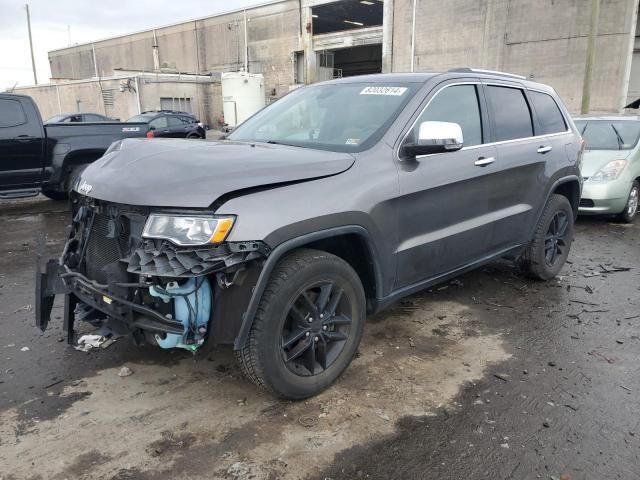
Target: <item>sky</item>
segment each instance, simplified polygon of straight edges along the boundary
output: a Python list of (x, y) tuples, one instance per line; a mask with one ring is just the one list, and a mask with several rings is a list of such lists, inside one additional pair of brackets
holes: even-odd
[(29, 48), (25, 4), (28, 3), (30, 8), (35, 61), (38, 83), (48, 83), (50, 73), (47, 52), (79, 43), (84, 43), (104, 38), (179, 22), (267, 2), (263, 0), (137, 0), (128, 2), (99, 0), (0, 0), (0, 92), (15, 86), (34, 85)]

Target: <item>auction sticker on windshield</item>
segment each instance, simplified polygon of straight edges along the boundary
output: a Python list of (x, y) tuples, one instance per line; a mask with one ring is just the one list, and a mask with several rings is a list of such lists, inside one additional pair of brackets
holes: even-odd
[(406, 87), (401, 87), (379, 86), (370, 86), (365, 88), (359, 93), (362, 95), (381, 95), (400, 96), (404, 94), (407, 89)]

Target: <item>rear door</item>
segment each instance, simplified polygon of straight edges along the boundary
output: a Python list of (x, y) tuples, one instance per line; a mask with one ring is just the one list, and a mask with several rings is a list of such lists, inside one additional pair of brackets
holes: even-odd
[(167, 119), (169, 132), (170, 130), (169, 136), (173, 138), (185, 138), (189, 131), (189, 127), (187, 123), (181, 117), (177, 116), (168, 116)]
[(37, 187), (41, 181), (44, 141), (44, 134), (39, 113), (29, 99), (25, 97), (0, 96), (0, 189), (7, 190)]
[(166, 115), (162, 115), (157, 117), (150, 121), (149, 126), (153, 132), (155, 137), (169, 137), (171, 133), (169, 127), (167, 117)]
[(497, 161), (495, 165), (494, 184), (489, 196), (489, 209), (492, 221), (492, 242), (498, 249), (528, 242), (539, 211), (541, 200), (545, 194), (548, 181), (545, 171), (545, 165), (553, 155), (558, 154), (561, 149), (557, 148), (546, 137), (536, 137), (534, 129), (534, 114), (524, 89), (518, 84), (497, 82), (484, 84), (484, 88), (493, 128), (493, 140), (497, 147)]
[(459, 151), (419, 156), (414, 159), (398, 158), (400, 194), (397, 207), (399, 218), (399, 244), (397, 250), (397, 279), (396, 288), (402, 288), (456, 269), (481, 258), (491, 251), (491, 230), (488, 224), (488, 196), (493, 184), (494, 166), (496, 147), (486, 144), (489, 139), (488, 118), (480, 84), (473, 81), (446, 84), (427, 97), (426, 106), (406, 135), (406, 141), (413, 142), (422, 121), (440, 121), (457, 123), (462, 127), (464, 147)]

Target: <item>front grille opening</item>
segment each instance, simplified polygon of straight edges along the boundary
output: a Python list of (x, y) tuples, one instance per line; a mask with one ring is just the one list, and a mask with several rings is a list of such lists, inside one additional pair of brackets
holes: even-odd
[(130, 227), (128, 219), (124, 217), (112, 217), (102, 214), (95, 214), (88, 240), (85, 257), (86, 273), (87, 277), (100, 283), (107, 283), (107, 276), (103, 269), (107, 265), (114, 263), (125, 257), (128, 250), (128, 243)]
[(586, 199), (584, 198), (580, 200), (579, 206), (581, 207), (590, 208), (594, 207), (594, 201), (591, 199)]

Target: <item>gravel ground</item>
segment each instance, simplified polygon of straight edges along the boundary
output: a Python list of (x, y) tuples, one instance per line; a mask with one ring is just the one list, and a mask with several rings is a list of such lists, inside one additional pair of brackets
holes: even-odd
[[(37, 198), (0, 203), (0, 479), (212, 479), (437, 479), (538, 478), (551, 479), (640, 479), (640, 379), (637, 359), (640, 348), (640, 226), (611, 223), (608, 219), (580, 219), (570, 260), (558, 279), (544, 284), (526, 279), (508, 264), (496, 263), (434, 289), (410, 297), (369, 321), (358, 357), (336, 385), (315, 399), (295, 403), (277, 401), (260, 392), (242, 378), (230, 350), (220, 349), (199, 360), (186, 353), (136, 347), (126, 338), (106, 349), (85, 354), (64, 345), (61, 329), (61, 305), (55, 305), (51, 327), (43, 334), (33, 326), (33, 285), (37, 239), (46, 232), (46, 247), (51, 257), (60, 252), (68, 218), (65, 203)], [(132, 370), (131, 376), (118, 376), (122, 366)]]

